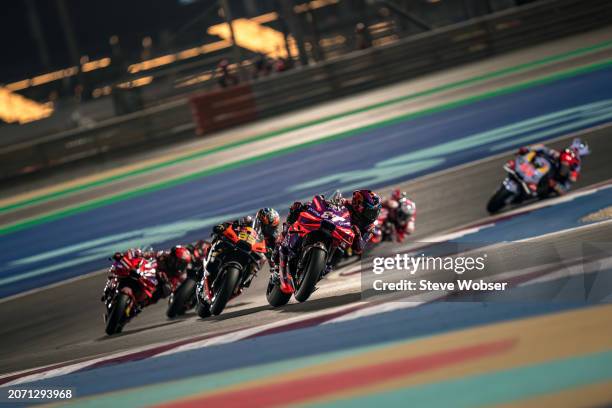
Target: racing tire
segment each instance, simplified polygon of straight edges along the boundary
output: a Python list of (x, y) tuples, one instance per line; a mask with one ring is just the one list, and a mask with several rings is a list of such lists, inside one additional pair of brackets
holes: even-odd
[(198, 301), (196, 308), (196, 311), (199, 317), (203, 319), (211, 316), (210, 307), (208, 304), (203, 304)]
[(289, 301), (291, 297), (291, 293), (285, 293), (281, 291), (280, 285), (269, 281), (266, 292), (266, 297), (269, 304), (274, 307), (278, 307), (286, 305)]
[(112, 335), (118, 333), (120, 333), (123, 327), (125, 316), (125, 312), (130, 300), (129, 296), (124, 293), (119, 293), (109, 315), (108, 316), (105, 330), (107, 335)]
[(317, 247), (310, 248), (308, 263), (304, 270), (304, 274), (295, 293), (295, 299), (299, 302), (303, 302), (307, 300), (314, 291), (316, 285), (326, 266), (326, 251)]
[(226, 268), (219, 288), (213, 298), (210, 309), (211, 315), (219, 315), (223, 310), (231, 297), (240, 277), (240, 271), (235, 267), (231, 266)]
[(502, 186), (495, 193), (490, 199), (487, 205), (487, 211), (491, 214), (497, 213), (500, 210), (507, 204), (507, 200), (514, 194)]
[(193, 304), (193, 299), (195, 296), (196, 281), (191, 278), (186, 278), (179, 286), (173, 295), (171, 295), (171, 300), (168, 305), (166, 313), (168, 318), (173, 318), (184, 314)]

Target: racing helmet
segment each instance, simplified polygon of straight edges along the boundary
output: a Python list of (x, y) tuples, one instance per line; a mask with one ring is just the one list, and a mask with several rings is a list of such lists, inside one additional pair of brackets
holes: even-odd
[(390, 198), (393, 200), (398, 201), (407, 195), (406, 194), (406, 193), (401, 191), (400, 189), (394, 189), (392, 193)]
[(352, 197), (352, 205), (355, 212), (372, 223), (378, 216), (382, 206), (380, 197), (375, 193), (370, 190), (363, 189), (354, 191)]
[(577, 169), (580, 163), (580, 159), (579, 156), (574, 149), (567, 148), (560, 154), (559, 159), (559, 175), (563, 177), (569, 177), (571, 173)]
[(171, 252), (172, 258), (174, 262), (175, 269), (184, 269), (192, 261), (192, 257), (190, 251), (186, 248), (180, 245), (172, 247)]
[(266, 207), (261, 209), (257, 212), (256, 217), (258, 219), (262, 226), (266, 226), (277, 227), (280, 222), (280, 217), (278, 213), (275, 209)]

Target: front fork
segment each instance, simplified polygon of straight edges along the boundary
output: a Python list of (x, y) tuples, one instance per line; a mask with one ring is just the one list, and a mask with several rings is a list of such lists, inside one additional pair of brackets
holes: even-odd
[(277, 277), (271, 276), (271, 280), (277, 278), (280, 288), (282, 292), (287, 294), (291, 294), (295, 292), (295, 284), (292, 276), (289, 271), (288, 264), (289, 255), (286, 253), (292, 250), (286, 247), (280, 247), (279, 250), (279, 262), (278, 275)]
[[(288, 263), (289, 258), (297, 255), (289, 248), (285, 247), (280, 249), (279, 254), (279, 266), (278, 281), (281, 291), (288, 294), (295, 292), (296, 288), (294, 278), (289, 270)], [(329, 273), (333, 267), (333, 258), (335, 253), (338, 248), (335, 248), (331, 251), (327, 251), (327, 248), (324, 248), (327, 254), (326, 263), (326, 267), (320, 278), (321, 278)], [(304, 267), (302, 261), (307, 255), (310, 248), (306, 248), (296, 268), (300, 272)], [(276, 279), (273, 275), (270, 279)], [(290, 251), (290, 256), (286, 253)]]

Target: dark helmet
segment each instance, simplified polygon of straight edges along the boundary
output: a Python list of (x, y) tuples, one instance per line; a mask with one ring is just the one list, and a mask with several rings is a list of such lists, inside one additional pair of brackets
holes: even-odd
[(263, 226), (267, 226), (276, 227), (280, 224), (280, 217), (278, 213), (275, 209), (266, 207), (261, 209), (257, 212), (256, 217)]
[(381, 200), (378, 195), (370, 190), (364, 190), (357, 190), (353, 192), (352, 201), (352, 205), (356, 213), (360, 215), (367, 220), (373, 222), (379, 215), (381, 208)]

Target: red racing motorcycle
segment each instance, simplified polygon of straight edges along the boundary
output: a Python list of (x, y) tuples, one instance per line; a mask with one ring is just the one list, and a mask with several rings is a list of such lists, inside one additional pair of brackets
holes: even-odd
[(269, 304), (275, 307), (285, 305), (294, 293), (296, 301), (305, 302), (314, 291), (318, 281), (332, 269), (336, 259), (351, 248), (354, 237), (348, 210), (336, 200), (325, 200), (316, 195), (306, 210), (302, 211), (295, 222), (289, 227), (282, 244), (288, 254), (287, 267), (280, 270), (279, 276), (271, 275), (266, 294)]
[(121, 332), (124, 326), (144, 308), (157, 300), (156, 293), (158, 285), (156, 274), (156, 264), (154, 260), (141, 257), (131, 257), (127, 255), (113, 257), (114, 262), (109, 269), (109, 274), (102, 298), (105, 305), (104, 319), (106, 324), (106, 334), (111, 335)]

